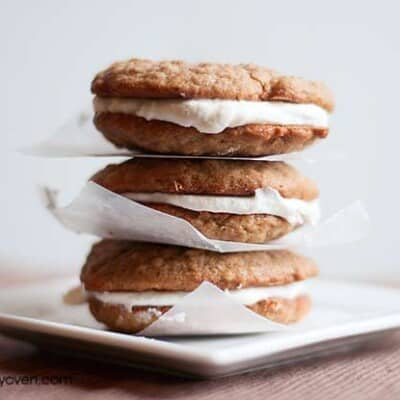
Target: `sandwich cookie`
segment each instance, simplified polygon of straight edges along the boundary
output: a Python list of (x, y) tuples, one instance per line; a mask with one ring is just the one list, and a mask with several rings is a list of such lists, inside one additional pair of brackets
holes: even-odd
[(86, 293), (91, 311), (95, 318), (113, 330), (131, 333), (139, 332), (157, 319), (182, 299), (185, 295), (194, 290), (203, 282), (207, 281), (215, 285), (251, 310), (273, 321), (286, 324), (298, 321), (307, 313), (310, 307), (310, 299), (305, 286), (301, 287), (299, 282), (318, 274), (318, 270), (314, 263), (307, 258), (285, 250), (278, 251), (248, 252), (224, 254), (175, 246), (110, 240), (103, 240), (93, 246), (81, 273), (81, 281)]
[(294, 168), (282, 162), (216, 160), (136, 158), (117, 165), (110, 165), (95, 175), (92, 180), (107, 189), (162, 212), (186, 220), (209, 239), (253, 243), (264, 243), (281, 237), (298, 227), (307, 223), (315, 224), (319, 218), (318, 189), (314, 183), (302, 175)]
[(181, 61), (155, 61), (139, 59), (133, 59), (113, 64), (94, 78), (91, 87), (94, 97), (95, 125), (109, 141), (122, 148), (137, 149), (164, 154), (230, 156), (260, 156), (298, 151), (328, 134), (328, 117), (334, 106), (332, 94), (323, 83), (281, 74), (268, 68), (247, 64), (234, 65), (211, 63), (192, 64)]

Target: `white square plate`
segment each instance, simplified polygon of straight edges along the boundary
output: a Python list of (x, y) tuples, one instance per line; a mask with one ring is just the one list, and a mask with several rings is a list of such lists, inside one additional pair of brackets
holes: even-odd
[(322, 280), (315, 280), (311, 286), (311, 294), (313, 298), (313, 308), (311, 314), (291, 332), (209, 337), (180, 337), (155, 339), (108, 332), (90, 316), (86, 305), (66, 306), (61, 302), (62, 294), (78, 282), (71, 279), (59, 280), (2, 289), (0, 295), (0, 333), (32, 342), (47, 349), (78, 356), (91, 357), (111, 362), (128, 364), (136, 367), (156, 369), (171, 373), (202, 377), (215, 377), (243, 372), (259, 368), (266, 368), (334, 351), (353, 348), (376, 336), (400, 327), (400, 291), (371, 285)]

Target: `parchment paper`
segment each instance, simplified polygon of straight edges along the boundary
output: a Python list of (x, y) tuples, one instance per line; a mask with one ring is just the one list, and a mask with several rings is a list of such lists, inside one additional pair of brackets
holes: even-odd
[(291, 327), (283, 324), (276, 323), (255, 313), (233, 299), (227, 294), (214, 285), (208, 282), (203, 282), (199, 287), (186, 296), (161, 317), (139, 333), (139, 335), (150, 336), (200, 335), (255, 333), (258, 332), (273, 332), (291, 329)]
[(316, 225), (305, 225), (277, 240), (262, 244), (240, 243), (208, 239), (188, 222), (184, 220), (158, 211), (114, 193), (93, 182), (88, 182), (76, 199), (63, 208), (58, 205), (55, 193), (48, 189), (43, 190), (46, 206), (59, 222), (67, 228), (78, 233), (87, 233), (104, 238), (120, 239), (171, 244), (204, 249), (221, 252), (256, 251), (289, 248), (323, 246), (351, 242), (361, 239), (367, 232), (370, 226), (367, 212), (360, 202), (353, 203)]

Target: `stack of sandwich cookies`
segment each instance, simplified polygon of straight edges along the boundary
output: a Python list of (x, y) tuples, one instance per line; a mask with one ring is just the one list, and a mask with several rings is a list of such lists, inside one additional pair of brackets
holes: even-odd
[[(334, 106), (331, 92), (321, 83), (283, 75), (270, 69), (253, 65), (232, 65), (209, 63), (191, 64), (180, 61), (157, 62), (133, 59), (114, 64), (97, 75), (91, 84), (94, 97), (94, 124), (104, 137), (118, 147), (159, 154), (160, 158), (135, 158), (122, 163), (108, 166), (93, 176), (91, 180), (105, 189), (121, 196), (128, 205), (132, 200), (151, 209), (186, 221), (207, 238), (229, 242), (233, 249), (255, 243), (267, 245), (305, 225), (317, 223), (319, 218), (319, 191), (315, 184), (285, 162), (255, 160), (254, 157), (298, 151), (328, 135), (328, 117)], [(106, 239), (93, 246), (81, 273), (81, 281), (93, 316), (112, 330), (131, 333), (140, 332), (162, 316), (204, 282), (209, 282), (225, 292), (240, 305), (274, 322), (287, 324), (299, 321), (307, 314), (311, 304), (304, 281), (319, 274), (312, 260), (287, 250), (280, 250), (222, 253), (163, 244), (137, 242), (138, 237), (121, 237), (117, 240)], [(215, 159), (200, 159), (195, 156), (215, 156)], [(173, 158), (162, 158), (163, 154), (181, 156)], [(231, 156), (247, 158), (242, 160), (230, 159)]]
[(315, 184), (289, 165), (282, 162), (219, 160), (138, 158), (116, 165), (110, 165), (92, 177), (93, 181), (109, 190), (162, 212), (186, 220), (208, 238), (228, 241), (252, 243), (264, 243), (281, 237), (306, 223), (316, 224), (319, 217), (318, 189)]
[(328, 88), (322, 83), (284, 75), (270, 69), (249, 64), (233, 65), (210, 63), (191, 64), (180, 61), (170, 61), (156, 62), (148, 60), (133, 59), (116, 63), (97, 75), (92, 83), (92, 91), (95, 95), (94, 102), (95, 117), (94, 122), (97, 128), (110, 141), (119, 147), (142, 150), (164, 154), (232, 156), (259, 156), (284, 153), (301, 150), (319, 138), (325, 138), (328, 133), (328, 116), (334, 106), (333, 98)]
[(256, 313), (276, 322), (288, 324), (299, 321), (310, 309), (310, 299), (303, 281), (316, 275), (319, 271), (312, 261), (304, 257), (288, 251), (270, 251), (221, 254), (207, 251), (174, 246), (111, 240), (103, 240), (93, 247), (82, 270), (81, 280), (87, 294), (90, 309), (95, 318), (113, 330), (131, 333), (139, 332), (158, 319), (186, 295), (197, 288), (202, 282), (207, 281), (226, 291), (234, 299)]

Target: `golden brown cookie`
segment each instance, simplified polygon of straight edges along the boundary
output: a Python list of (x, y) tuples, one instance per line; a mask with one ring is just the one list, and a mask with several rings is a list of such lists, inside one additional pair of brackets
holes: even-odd
[(173, 291), (192, 291), (204, 281), (210, 282), (222, 289), (233, 289), (250, 287), (283, 285), (309, 278), (317, 274), (318, 270), (314, 263), (308, 258), (286, 250), (232, 253), (219, 253), (203, 250), (167, 245), (110, 240), (104, 240), (93, 246), (81, 273), (81, 280), (88, 291), (132, 291), (139, 292), (148, 290)]
[(302, 150), (319, 139), (325, 138), (328, 134), (328, 129), (309, 126), (287, 125), (252, 124), (231, 128), (227, 128), (220, 134), (205, 134), (192, 127), (183, 127), (169, 122), (156, 120), (147, 121), (143, 118), (126, 114), (114, 113), (97, 113), (94, 118), (94, 123), (96, 127), (107, 139), (118, 147), (134, 150), (140, 149), (150, 152), (164, 154), (198, 156), (234, 156), (253, 157), (293, 152)]
[(106, 97), (161, 98), (199, 98), (262, 101), (282, 101), (296, 103), (310, 103), (318, 105), (329, 111), (333, 111), (334, 103), (332, 94), (322, 82), (310, 81), (297, 77), (283, 75), (268, 68), (250, 64), (242, 64), (236, 65), (212, 63), (204, 63), (192, 64), (182, 61), (155, 61), (143, 59), (132, 59), (112, 64), (109, 68), (97, 74), (92, 83), (91, 89), (94, 94)]
[[(192, 64), (182, 61), (156, 61), (136, 59), (118, 62), (96, 75), (92, 83), (92, 92), (100, 98), (164, 99), (208, 99), (280, 102), (299, 104), (312, 104), (322, 108), (329, 112), (333, 111), (334, 101), (331, 92), (323, 83), (281, 74), (268, 68), (249, 64), (234, 65), (213, 63)], [(131, 149), (140, 149), (150, 152), (169, 154), (229, 156), (258, 156), (285, 153), (301, 150), (316, 140), (327, 136), (329, 129), (325, 126), (303, 125), (249, 124), (227, 128), (217, 134), (209, 134), (201, 132), (194, 127), (180, 125), (160, 119), (155, 115), (153, 119), (147, 120), (129, 112), (108, 112), (99, 109), (94, 118), (95, 127), (111, 142), (120, 147)]]
[[(143, 329), (170, 309), (170, 305), (160, 306), (148, 305), (127, 307), (123, 305), (103, 302), (95, 297), (94, 293), (133, 292), (160, 291), (160, 293), (167, 291), (192, 291), (204, 281), (210, 282), (222, 289), (232, 290), (253, 287), (264, 287), (288, 284), (309, 278), (318, 274), (318, 270), (314, 263), (307, 258), (288, 251), (250, 252), (225, 254), (165, 245), (124, 241), (104, 240), (93, 246), (93, 247), (82, 270), (81, 281), (88, 292), (90, 309), (95, 318), (114, 330), (134, 333)], [(300, 320), (310, 309), (310, 300), (307, 295), (299, 295), (293, 298), (274, 297), (263, 299), (247, 306), (253, 311), (274, 321), (282, 323), (291, 323)]]
[(222, 160), (186, 159), (135, 158), (119, 164), (113, 164), (98, 172), (91, 180), (116, 193), (158, 192), (162, 193), (183, 194), (246, 196), (253, 195), (256, 189), (267, 187), (275, 189), (284, 197), (310, 201), (316, 199), (319, 194), (317, 186), (293, 167), (288, 164), (281, 162)]
[[(313, 182), (303, 176), (290, 165), (280, 162), (244, 161), (222, 160), (154, 159), (137, 158), (117, 165), (110, 165), (95, 175), (92, 180), (109, 190), (119, 194), (136, 193), (159, 193), (209, 195), (250, 196), (254, 194), (256, 189), (267, 187), (275, 189), (284, 197), (308, 201), (315, 200), (318, 196), (318, 189)], [(220, 212), (196, 211), (169, 204), (165, 204), (147, 201), (145, 205), (167, 214), (186, 220), (208, 238), (220, 240), (253, 243), (263, 243), (277, 239), (294, 230), (297, 226), (278, 216), (267, 214), (234, 214), (226, 212)]]
[(283, 218), (267, 214), (259, 214), (241, 215), (225, 213), (214, 213), (205, 211), (199, 212), (166, 204), (145, 203), (147, 206), (176, 217), (186, 220), (204, 235), (208, 238), (217, 240), (232, 241), (247, 243), (263, 243), (280, 238), (295, 229), (295, 225), (292, 225)]

